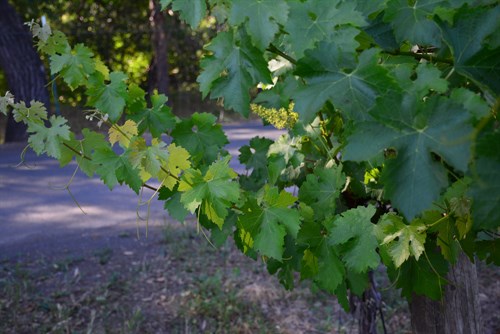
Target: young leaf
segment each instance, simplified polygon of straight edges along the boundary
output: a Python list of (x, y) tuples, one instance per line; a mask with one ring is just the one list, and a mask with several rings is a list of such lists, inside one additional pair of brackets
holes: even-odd
[(96, 150), (92, 156), (92, 160), (100, 166), (96, 168), (96, 173), (99, 174), (104, 183), (112, 190), (117, 183), (125, 183), (138, 194), (141, 188), (143, 183), (139, 175), (139, 171), (132, 166), (125, 155), (118, 155), (109, 147)]
[(404, 224), (403, 220), (400, 216), (393, 214), (386, 214), (381, 219), (377, 227), (379, 235), (384, 237), (381, 241), (383, 245), (387, 245), (389, 253), (397, 269), (412, 255), (417, 261), (425, 249), (424, 246), (426, 239), (425, 225), (419, 222), (413, 222), (409, 225)]
[(204, 176), (199, 170), (190, 169), (186, 170), (183, 175), (179, 187), (179, 191), (184, 193), (181, 196), (181, 201), (188, 210), (193, 213), (198, 209), (211, 221), (221, 229), (227, 216), (232, 203), (237, 202), (239, 197), (239, 186), (237, 182), (232, 181), (237, 175), (228, 165), (230, 156), (211, 164)]
[(122, 148), (127, 148), (129, 145), (132, 137), (138, 134), (137, 126), (135, 122), (131, 120), (127, 120), (123, 125), (115, 125), (109, 129), (109, 142), (113, 145), (118, 142)]

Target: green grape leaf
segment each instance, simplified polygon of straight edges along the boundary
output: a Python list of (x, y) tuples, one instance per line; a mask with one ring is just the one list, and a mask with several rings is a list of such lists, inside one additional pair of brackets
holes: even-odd
[(426, 227), (422, 222), (418, 221), (413, 222), (409, 225), (404, 224), (403, 220), (400, 216), (393, 214), (386, 214), (381, 219), (377, 227), (379, 237), (383, 236), (381, 242), (383, 245), (387, 245), (389, 254), (391, 257), (397, 269), (412, 256), (418, 261), (425, 249), (424, 245), (426, 241)]
[(161, 9), (164, 10), (169, 6), (172, 1), (173, 0), (160, 0)]
[(92, 160), (97, 164), (96, 173), (100, 175), (101, 180), (112, 190), (116, 186), (117, 182), (121, 184), (125, 183), (138, 194), (143, 184), (139, 174), (139, 170), (135, 169), (130, 163), (125, 155), (118, 155), (109, 147), (96, 149), (92, 156)]
[(209, 164), (216, 160), (223, 147), (229, 142), (220, 125), (216, 123), (216, 116), (206, 113), (194, 113), (190, 119), (184, 120), (177, 124), (172, 133), (173, 142), (187, 150), (191, 156), (192, 160), (195, 165), (203, 161), (205, 164)]
[(451, 94), (451, 98), (456, 101), (462, 105), (478, 120), (488, 116), (490, 113), (490, 108), (485, 100), (482, 99), (480, 95), (473, 92), (465, 88), (457, 88), (452, 90)]
[(205, 97), (210, 91), (211, 98), (224, 98), (224, 106), (229, 109), (232, 109), (247, 117), (249, 114), (250, 97), (249, 90), (259, 82), (271, 84), (272, 82), (266, 62), (261, 51), (252, 46), (248, 36), (241, 36), (241, 38), (236, 38), (233, 32), (223, 32), (218, 34), (206, 48), (212, 55), (204, 57), (201, 62), (202, 72), (197, 79), (200, 85), (200, 90)]
[(135, 113), (142, 112), (146, 108), (145, 91), (136, 84), (133, 83), (128, 86), (128, 95), (126, 103), (128, 111), (132, 114), (137, 114)]
[(379, 65), (378, 50), (370, 49), (361, 53), (358, 64), (348, 69), (337, 68), (337, 64), (331, 62), (332, 49), (339, 51), (337, 45), (321, 43), (317, 49), (306, 52), (308, 58), (304, 58), (303, 62), (299, 63), (297, 71), (304, 72), (306, 85), (298, 88), (295, 97), (296, 102), (295, 109), (305, 122), (311, 122), (322, 107), (328, 101), (345, 113), (350, 119), (359, 120), (365, 120), (369, 118), (367, 111), (375, 104), (376, 97), (394, 88), (393, 80), (389, 77), (387, 69)]
[(327, 242), (323, 242), (319, 248), (318, 255), (318, 273), (314, 280), (321, 288), (331, 293), (336, 293), (338, 288), (344, 281), (345, 274), (346, 270), (335, 249), (327, 244)]
[[(168, 146), (167, 150), (170, 156), (166, 164), (164, 164), (162, 169), (159, 174), (159, 178), (167, 188), (172, 189), (178, 182), (180, 173), (185, 170), (191, 167), (190, 155), (189, 152), (182, 147), (178, 146), (174, 143), (173, 143)], [(168, 173), (164, 172), (165, 169)]]
[(480, 86), (484, 85), (493, 91), (496, 95), (500, 94), (500, 83), (498, 79), (500, 76), (500, 48), (498, 45), (491, 48), (483, 43), (490, 34), (495, 34), (498, 36), (500, 28), (500, 22), (498, 18), (500, 15), (500, 6), (493, 7), (489, 6), (471, 8), (464, 6), (458, 10), (454, 18), (454, 25), (436, 19), (443, 32), (444, 41), (448, 44), (452, 52), (454, 59), (454, 67), (457, 72), (477, 82)]
[(500, 131), (489, 133), (478, 140), (476, 150), (479, 155), (475, 162), (473, 170), (474, 181), (471, 186), (469, 193), (473, 200), (472, 205), (473, 228), (476, 230), (485, 229), (493, 229), (500, 227), (500, 218), (499, 201), (498, 196), (493, 195), (500, 193), (500, 179), (498, 176), (500, 169), (500, 156), (497, 150), (499, 146), (500, 138)]
[(189, 214), (189, 212), (184, 206), (181, 202), (181, 197), (182, 193), (178, 192), (178, 188), (176, 185), (172, 190), (166, 187), (161, 187), (159, 191), (158, 199), (164, 201), (164, 207), (168, 212), (171, 217), (181, 222), (183, 222)]
[(346, 181), (346, 178), (342, 171), (342, 166), (334, 166), (330, 168), (315, 168), (313, 174), (307, 175), (306, 181), (300, 186), (299, 193), (299, 200), (305, 203), (313, 209), (316, 219), (321, 220), (335, 213), (336, 203), (339, 197), (341, 191)]
[(500, 239), (497, 238), (492, 240), (484, 240), (476, 242), (475, 246), (477, 255), (480, 259), (485, 261), (488, 264), (492, 263), (496, 265), (496, 266), (500, 266)]
[(19, 103), (13, 104), (13, 117), (16, 122), (23, 122), (27, 124), (32, 123), (43, 123), (43, 120), (47, 120), (47, 112), (46, 108), (43, 103), (36, 101), (32, 100), (30, 103), (30, 107), (27, 107), (24, 101), (20, 101)]
[[(206, 5), (205, 0), (174, 0), (172, 4), (172, 11), (179, 11), (181, 19), (187, 22), (193, 29), (198, 27), (201, 21), (205, 17), (206, 9)], [(171, 1), (166, 1), (162, 0), (162, 8), (165, 8)]]
[(38, 51), (45, 53), (52, 56), (58, 53), (61, 54), (69, 53), (71, 49), (67, 40), (66, 36), (60, 31), (54, 31), (53, 34), (48, 37), (46, 41), (40, 40), (37, 44)]
[(93, 176), (97, 167), (93, 160), (90, 158), (95, 150), (102, 149), (109, 147), (109, 143), (105, 138), (103, 134), (86, 129), (82, 129), (83, 139), (79, 140), (75, 139), (74, 136), (64, 143), (78, 152), (80, 152), (80, 156), (75, 154), (75, 152), (64, 145), (61, 148), (61, 158), (59, 159), (61, 167), (67, 165), (72, 159), (76, 155), (76, 160), (80, 169), (89, 177)]
[(441, 34), (439, 28), (435, 22), (431, 19), (434, 11), (439, 5), (443, 4), (447, 1), (433, 0), (423, 0), (415, 1), (411, 6), (408, 0), (390, 0), (387, 4), (384, 20), (393, 26), (396, 39), (400, 43), (408, 41), (413, 45), (435, 46), (439, 47), (441, 43)]
[(261, 172), (267, 169), (267, 155), (269, 148), (273, 141), (267, 138), (261, 137), (255, 137), (250, 140), (249, 145), (242, 146), (239, 150), (240, 153), (239, 157), (239, 161), (246, 166), (246, 169), (250, 169)]
[(402, 289), (400, 293), (410, 301), (415, 294), (420, 295), (424, 295), (434, 300), (440, 300), (443, 295), (446, 282), (446, 275), (448, 271), (448, 263), (437, 250), (436, 244), (425, 247), (425, 252), (426, 256), (421, 256), (418, 261), (412, 258), (402, 264), (401, 268), (396, 271), (389, 268), (388, 272), (392, 281), (396, 281), (396, 287)]
[(229, 18), (229, 23), (233, 25), (239, 25), (246, 22), (247, 30), (251, 36), (254, 43), (259, 49), (264, 50), (272, 41), (279, 28), (278, 24), (285, 24), (288, 16), (288, 4), (283, 0), (232, 0), (231, 12)]
[(253, 247), (257, 251), (264, 255), (275, 259), (281, 262), (284, 250), (284, 239), (287, 234), (296, 237), (300, 227), (300, 216), (297, 210), (289, 208), (297, 201), (295, 197), (283, 190), (280, 193), (277, 188), (265, 185), (261, 198), (257, 199), (250, 198), (242, 208), (242, 213), (238, 219), (238, 227), (250, 235), (246, 238), (251, 238)]
[(133, 140), (128, 147), (127, 152), (127, 156), (132, 166), (132, 167), (141, 169), (147, 173), (149, 177), (144, 177), (142, 178), (144, 182), (151, 176), (155, 176), (159, 174), (162, 166), (169, 158), (169, 153), (166, 147), (166, 143), (154, 139), (152, 143), (149, 147), (144, 138), (138, 137)]
[(376, 250), (378, 246), (378, 242), (374, 232), (376, 226), (370, 221), (377, 209), (373, 206), (365, 207), (359, 206), (344, 212), (339, 216), (334, 219), (333, 223), (329, 228), (329, 244), (341, 246), (341, 256), (347, 267), (355, 272), (361, 273), (365, 272), (369, 269), (374, 269), (379, 265), (380, 260)]
[(50, 63), (51, 73), (54, 74), (60, 73), (60, 74), (64, 80), (72, 90), (82, 85), (86, 84), (88, 76), (95, 72), (95, 65), (92, 58), (93, 54), (90, 49), (81, 44), (77, 44), (74, 49), (59, 55), (58, 53), (50, 57)]
[[(469, 121), (470, 115), (463, 107), (444, 97), (433, 96), (425, 100), (419, 100), (406, 94), (405, 98), (392, 96), (380, 100), (370, 114), (378, 120), (356, 123), (353, 132), (348, 138), (343, 154), (344, 160), (365, 161), (381, 155), (387, 149), (396, 150), (396, 156), (386, 160), (381, 179), (384, 185), (385, 197), (391, 200), (393, 206), (399, 210), (410, 220), (418, 214), (431, 206), (432, 202), (438, 198), (441, 191), (448, 183), (445, 167), (433, 159), (432, 153), (439, 155), (446, 163), (461, 171), (466, 171), (470, 155), (470, 142), (469, 135), (473, 132)], [(393, 112), (397, 107), (398, 113)]]
[(61, 141), (70, 139), (70, 127), (66, 124), (67, 120), (60, 116), (54, 116), (54, 115), (49, 118), (50, 123), (50, 127), (45, 127), (44, 123), (32, 122), (28, 123), (28, 131), (30, 134), (28, 142), (35, 152), (39, 155), (45, 153), (49, 156), (59, 159), (61, 156)]
[(86, 93), (88, 97), (88, 105), (95, 107), (105, 114), (109, 115), (109, 119), (114, 122), (118, 120), (122, 114), (126, 103), (127, 95), (127, 87), (125, 81), (127, 80), (127, 76), (121, 72), (113, 72), (109, 74), (110, 82), (109, 84), (104, 84), (104, 77), (101, 75), (91, 76), (89, 87)]
[(237, 175), (228, 165), (230, 156), (211, 164), (204, 176), (199, 170), (189, 169), (185, 171), (179, 184), (179, 191), (184, 192), (181, 196), (181, 201), (188, 210), (193, 213), (198, 209), (211, 221), (221, 229), (228, 214), (232, 203), (238, 202), (239, 196), (239, 186), (237, 182), (232, 181)]
[(147, 108), (133, 114), (129, 117), (138, 123), (138, 129), (140, 134), (144, 133), (148, 129), (153, 137), (157, 138), (167, 131), (171, 129), (175, 126), (176, 122), (175, 116), (171, 112), (170, 108), (166, 105), (167, 97), (162, 94), (159, 95), (155, 94), (151, 96), (152, 108)]
[(349, 2), (337, 0), (312, 0), (304, 2), (295, 1), (290, 3), (290, 11), (289, 18), (285, 26), (286, 33), (288, 31), (287, 39), (296, 58), (301, 58), (305, 50), (313, 47), (319, 40), (334, 41), (336, 27), (344, 25), (362, 26), (366, 24), (363, 14), (357, 11), (355, 2)]

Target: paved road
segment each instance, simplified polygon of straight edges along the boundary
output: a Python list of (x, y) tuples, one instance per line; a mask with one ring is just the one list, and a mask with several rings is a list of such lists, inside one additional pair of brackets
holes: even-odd
[[(75, 164), (60, 169), (57, 161), (44, 157), (37, 157), (33, 152), (28, 152), (25, 159), (28, 164), (16, 167), (20, 160), (20, 153), (25, 145), (17, 144), (0, 145), (0, 257), (10, 254), (39, 247), (50, 247), (50, 242), (64, 242), (73, 247), (86, 237), (85, 243), (112, 232), (116, 235), (118, 230), (128, 231), (135, 230), (138, 199), (134, 192), (126, 187), (116, 187), (112, 192), (97, 178), (89, 179), (82, 172), (77, 173), (70, 187), (72, 194), (86, 213), (85, 216), (80, 210), (66, 190), (62, 189), (69, 180), (75, 169)], [(278, 137), (281, 132), (268, 127), (263, 127), (255, 123), (224, 126), (231, 143), (226, 149), (234, 156), (237, 156), (239, 147), (247, 143), (249, 139), (257, 135), (272, 138)], [(167, 222), (167, 216), (160, 201), (152, 201), (149, 223), (150, 227), (161, 226)], [(233, 158), (231, 162), (232, 167), (241, 171), (237, 158)], [(139, 210), (144, 216), (146, 209), (144, 205)], [(143, 233), (145, 231), (144, 222), (141, 221)]]

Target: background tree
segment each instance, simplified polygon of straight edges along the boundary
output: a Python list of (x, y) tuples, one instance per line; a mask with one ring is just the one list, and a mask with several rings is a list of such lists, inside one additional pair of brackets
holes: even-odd
[[(0, 0), (0, 68), (4, 73), (8, 88), (19, 100), (26, 101), (27, 105), (33, 100), (40, 101), (49, 108), (49, 96), (46, 87), (47, 82), (43, 64), (33, 46), (32, 36), (28, 27), (24, 25), (21, 18), (7, 0)], [(25, 124), (14, 121), (12, 114), (8, 115), (5, 136), (5, 142), (25, 140), (27, 137)]]

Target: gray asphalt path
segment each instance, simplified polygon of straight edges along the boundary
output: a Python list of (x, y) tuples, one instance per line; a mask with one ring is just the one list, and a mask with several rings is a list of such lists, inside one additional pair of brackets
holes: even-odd
[[(135, 231), (137, 225), (136, 214), (146, 215), (146, 206), (138, 206), (138, 196), (127, 187), (117, 187), (111, 191), (96, 177), (90, 179), (81, 172), (77, 172), (70, 186), (71, 193), (86, 214), (82, 213), (64, 186), (67, 184), (76, 168), (76, 163), (60, 169), (57, 161), (46, 157), (38, 157), (29, 150), (25, 157), (26, 165), (16, 166), (20, 161), (20, 154), (24, 147), (22, 143), (0, 145), (0, 256), (17, 251), (22, 252), (24, 248), (49, 247), (51, 242), (62, 242), (74, 247), (85, 237), (85, 244), (114, 232), (114, 236), (119, 231)], [(238, 148), (247, 143), (253, 136), (262, 136), (270, 138), (277, 138), (281, 132), (269, 127), (263, 127), (255, 123), (238, 125), (228, 125), (224, 127), (231, 143), (226, 148), (233, 156), (231, 163), (232, 167), (241, 171), (237, 158)], [(167, 224), (168, 219), (161, 202), (153, 200), (150, 210), (149, 229)], [(141, 233), (145, 233), (145, 222), (139, 220)], [(152, 195), (152, 191), (146, 191), (143, 200)]]

